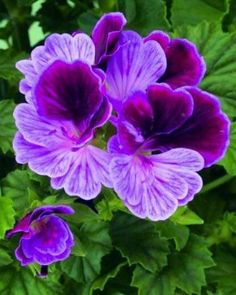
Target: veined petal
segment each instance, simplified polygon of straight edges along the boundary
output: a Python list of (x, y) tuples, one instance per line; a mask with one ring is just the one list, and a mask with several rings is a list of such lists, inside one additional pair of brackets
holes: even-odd
[[(179, 149), (171, 154), (170, 152), (157, 155), (146, 156), (140, 155), (135, 155), (129, 156), (122, 154), (114, 156), (111, 162), (110, 169), (113, 182), (114, 188), (118, 195), (132, 213), (141, 218), (148, 218), (152, 220), (164, 220), (174, 213), (180, 203), (180, 200), (192, 199), (194, 193), (198, 192), (201, 187), (202, 183), (199, 182), (199, 178), (194, 175), (196, 168), (203, 167), (203, 158), (194, 151), (182, 149)], [(187, 156), (186, 163), (183, 156)]]
[(16, 159), (19, 163), (23, 164), (24, 163), (28, 163), (30, 169), (41, 175), (46, 175), (50, 177), (58, 177), (62, 176), (66, 174), (72, 162), (74, 161), (75, 153), (66, 147), (53, 146), (49, 149), (41, 146), (30, 143), (24, 139), (20, 133), (17, 133), (15, 137), (13, 145), (16, 155)]
[(34, 105), (23, 103), (18, 105), (15, 109), (14, 114), (16, 125), (20, 132), (24, 137), (25, 139), (34, 144), (43, 146), (47, 146), (51, 147), (52, 146), (64, 144), (65, 146), (65, 141), (62, 136), (60, 130), (60, 126), (55, 122), (48, 120), (45, 118), (40, 117), (36, 111)]
[(113, 186), (110, 179), (109, 166), (111, 155), (103, 151), (98, 148), (91, 146), (86, 146), (76, 151), (76, 158), (74, 162), (71, 166), (67, 174), (62, 177), (52, 179), (51, 184), (54, 189), (64, 188), (67, 194), (73, 196), (78, 196), (86, 200), (92, 199), (96, 197), (99, 193), (101, 189), (102, 184), (109, 187)]
[(49, 36), (46, 40), (44, 46), (37, 47), (33, 50), (31, 55), (32, 61), (37, 72), (41, 72), (56, 60), (60, 60), (65, 61), (70, 63), (78, 60), (83, 61), (91, 65), (94, 63), (95, 57), (95, 47), (90, 37), (85, 34), (81, 33), (74, 36), (67, 34), (57, 34), (57, 33)]
[(142, 41), (137, 41), (133, 42), (131, 41), (120, 47), (110, 59), (108, 64), (106, 84), (107, 88), (107, 92), (112, 102), (121, 102), (126, 100), (128, 96), (137, 91), (145, 91), (148, 85), (155, 82), (160, 78), (165, 71), (166, 67), (166, 60), (164, 52), (158, 43), (154, 41), (146, 42), (144, 45)]

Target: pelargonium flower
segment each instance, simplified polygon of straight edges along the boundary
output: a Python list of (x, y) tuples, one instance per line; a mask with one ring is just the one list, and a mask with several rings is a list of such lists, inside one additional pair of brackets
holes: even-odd
[(125, 42), (113, 55), (108, 62), (106, 82), (107, 91), (111, 101), (115, 107), (119, 117), (114, 121), (118, 132), (109, 142), (109, 149), (113, 156), (110, 168), (114, 188), (118, 195), (132, 212), (139, 217), (155, 220), (165, 219), (172, 215), (179, 205), (183, 205), (192, 200), (194, 196), (202, 187), (202, 180), (196, 172), (215, 163), (223, 157), (229, 142), (229, 121), (226, 115), (221, 112), (219, 100), (214, 96), (195, 87), (188, 87), (173, 89), (167, 84), (153, 84), (165, 71), (165, 57), (156, 42), (152, 40), (145, 42), (134, 32), (126, 32), (120, 37), (130, 42)]
[[(60, 217), (56, 216), (58, 214), (73, 214), (74, 210), (70, 207), (65, 205), (52, 205), (48, 206), (42, 206), (35, 209), (20, 220), (12, 230), (8, 231), (7, 236), (9, 238), (18, 233), (21, 234), (19, 245), (15, 252), (16, 257), (20, 262), (23, 267), (32, 263), (39, 263), (41, 266), (47, 266), (53, 263), (67, 259), (69, 256), (74, 243), (73, 235), (67, 223)], [(42, 271), (46, 271), (44, 267)], [(45, 275), (46, 273), (41, 274)]]
[(27, 163), (32, 170), (41, 175), (45, 175), (51, 177), (51, 184), (55, 189), (64, 188), (67, 194), (74, 196), (79, 196), (85, 199), (91, 199), (97, 196), (101, 189), (102, 184), (111, 187), (108, 165), (111, 157), (108, 153), (93, 145), (94, 129), (103, 125), (109, 118), (111, 110), (110, 105), (104, 96), (102, 91), (103, 83), (102, 79), (96, 74), (88, 64), (78, 61), (71, 64), (60, 61), (55, 61), (41, 75), (34, 91), (35, 106), (31, 104), (21, 104), (16, 107), (14, 114), (16, 125), (19, 130), (15, 137), (13, 144), (16, 155), (17, 162), (23, 164)]

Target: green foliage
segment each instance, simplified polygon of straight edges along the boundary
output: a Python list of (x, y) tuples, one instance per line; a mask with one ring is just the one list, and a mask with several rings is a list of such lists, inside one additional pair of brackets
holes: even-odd
[(1, 276), (0, 285), (0, 293), (3, 295), (29, 295), (27, 294), (36, 295), (48, 295), (59, 294), (63, 294), (59, 284), (47, 279), (43, 280), (37, 277), (34, 277), (32, 273), (28, 270), (21, 269), (14, 266), (7, 266), (0, 269), (0, 278)]
[(156, 272), (152, 273), (139, 266), (136, 267), (133, 276), (132, 285), (140, 289), (140, 294), (155, 294), (166, 295), (164, 294), (172, 295), (176, 294), (175, 291), (178, 287), (187, 294), (201, 294), (201, 289), (206, 283), (204, 269), (214, 266), (214, 263), (211, 257), (211, 255), (203, 238), (196, 235), (191, 235), (187, 244), (180, 252), (174, 252), (169, 255), (168, 264), (161, 272)]
[[(236, 293), (236, 155), (236, 0), (85, 0), (2, 0), (0, 4), (0, 238), (0, 295), (52, 295), (57, 294), (96, 295), (232, 295)], [(111, 11), (122, 11), (128, 20), (127, 29), (134, 29), (144, 36), (153, 30), (164, 30), (174, 37), (186, 38), (195, 43), (206, 61), (207, 72), (199, 87), (216, 95), (220, 99), (223, 109), (231, 119), (231, 140), (225, 157), (216, 165), (201, 172), (204, 183), (203, 189), (188, 206), (181, 207), (167, 221), (153, 222), (136, 218), (129, 213), (122, 201), (111, 189), (103, 189), (98, 198), (81, 204), (79, 200), (68, 196), (62, 191), (54, 191), (50, 186), (49, 179), (35, 174), (23, 165), (18, 165), (15, 161), (12, 142), (16, 129), (14, 124), (13, 113), (16, 104), (24, 101), (24, 96), (19, 93), (18, 84), (22, 76), (15, 68), (15, 63), (22, 58), (28, 58), (33, 47), (41, 44), (47, 35), (56, 32), (72, 32), (80, 30), (90, 34), (91, 29), (102, 14)], [(64, 217), (74, 234), (75, 242), (70, 258), (62, 262), (50, 266), (48, 279), (36, 277), (41, 268), (35, 264), (23, 268), (15, 259), (14, 252), (18, 244), (19, 236), (7, 241), (5, 234), (21, 217), (34, 208), (45, 204), (69, 204), (75, 209), (75, 214)], [(104, 148), (113, 128), (109, 127), (106, 132), (106, 138), (102, 143)]]
[[(0, 147), (3, 153), (5, 153), (9, 151), (12, 151), (12, 140), (15, 133), (15, 128), (14, 121), (12, 115), (15, 105), (13, 101), (9, 100), (4, 100), (0, 101), (0, 119), (1, 117), (0, 124), (1, 131), (0, 136)], [(1, 74), (1, 70), (0, 68), (0, 72)]]
[(215, 260), (216, 266), (208, 271), (207, 273), (209, 282), (216, 284), (218, 290), (219, 289), (221, 293), (222, 291), (222, 294), (227, 295), (235, 294), (236, 292), (236, 286), (235, 282), (236, 270), (235, 266), (236, 260), (235, 256), (229, 249), (221, 247), (221, 248), (217, 249), (215, 257)]
[(14, 215), (15, 217), (15, 211), (13, 207), (13, 203), (11, 199), (7, 197), (0, 197), (0, 206), (1, 210), (0, 219), (0, 239), (4, 238), (5, 236), (6, 231), (10, 229), (14, 226), (15, 220)]
[(223, 33), (218, 23), (208, 23), (204, 22), (193, 27), (189, 26), (178, 27), (175, 31), (174, 35), (180, 37), (187, 38), (196, 44), (202, 55), (203, 55), (207, 65), (207, 73), (200, 86), (201, 88), (214, 94), (221, 100), (223, 110), (230, 116), (234, 117), (236, 110), (236, 62), (235, 58), (236, 46), (236, 33)]
[(134, 29), (140, 33), (144, 35), (157, 28), (167, 30), (169, 29), (169, 24), (166, 17), (166, 9), (164, 1), (162, 0), (157, 1), (155, 0), (144, 1), (140, 0), (120, 0), (119, 3), (119, 10), (124, 12), (128, 20), (128, 26), (130, 29)]
[(183, 25), (196, 25), (203, 21), (207, 19), (209, 22), (222, 21), (224, 15), (228, 12), (229, 6), (228, 0), (193, 0), (189, 1), (179, 0), (173, 0), (171, 10), (172, 14), (171, 19), (174, 26)]
[(160, 237), (158, 233), (155, 229), (155, 225), (148, 221), (141, 220), (137, 218), (126, 214), (116, 216), (111, 224), (111, 234), (114, 246), (121, 252), (122, 256), (126, 257), (130, 265), (138, 263), (142, 265), (146, 269), (154, 272), (160, 269), (167, 264), (167, 256), (169, 252), (168, 243), (165, 238)]

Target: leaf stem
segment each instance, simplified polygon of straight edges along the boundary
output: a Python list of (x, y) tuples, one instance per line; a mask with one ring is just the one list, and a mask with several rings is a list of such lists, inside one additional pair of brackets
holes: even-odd
[(202, 194), (214, 189), (220, 186), (234, 178), (234, 176), (229, 175), (225, 175), (205, 185), (204, 186), (203, 188), (199, 194)]

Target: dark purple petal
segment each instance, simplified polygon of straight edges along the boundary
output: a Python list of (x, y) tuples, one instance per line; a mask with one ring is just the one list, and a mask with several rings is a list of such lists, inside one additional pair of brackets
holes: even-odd
[(194, 108), (193, 115), (178, 129), (168, 135), (161, 135), (159, 138), (159, 145), (167, 149), (178, 147), (183, 147), (192, 149), (198, 151), (204, 158), (206, 167), (210, 166), (221, 159), (224, 155), (229, 143), (229, 130), (230, 124), (229, 120), (225, 114), (221, 112), (219, 100), (212, 95), (197, 88), (188, 88), (189, 93), (191, 94), (194, 100)]
[(168, 83), (171, 87), (175, 88), (183, 86), (195, 86), (199, 84), (202, 79), (204, 75), (206, 70), (206, 66), (203, 57), (201, 57), (195, 45), (187, 40), (183, 39), (175, 39), (171, 41), (169, 49), (167, 52), (167, 62), (168, 64), (167, 69), (164, 75), (161, 79), (161, 81)]
[(143, 92), (136, 92), (126, 100), (123, 105), (122, 110), (122, 116), (125, 121), (127, 121), (135, 127), (144, 132), (147, 130), (150, 130), (153, 123), (154, 117), (154, 111), (151, 104), (149, 99), (145, 93)]
[(197, 47), (191, 42), (185, 39), (176, 39), (170, 40), (167, 34), (160, 31), (155, 31), (145, 38), (145, 42), (152, 40), (154, 40), (159, 43), (165, 52), (167, 60), (167, 67), (166, 71), (159, 81), (160, 82), (164, 82), (168, 84), (173, 88), (176, 88), (184, 86), (195, 86), (199, 84), (202, 79), (204, 75), (206, 70), (206, 66), (203, 57), (199, 53)]
[(138, 41), (126, 43), (118, 49), (114, 55), (110, 58), (108, 63), (106, 84), (107, 88), (107, 93), (114, 107), (118, 108), (120, 103), (124, 101), (136, 91), (145, 91), (149, 85), (159, 79), (165, 71), (166, 67), (166, 60), (164, 52), (158, 43), (153, 41), (149, 41), (144, 44), (141, 39)]
[(92, 34), (92, 38), (94, 42), (96, 50), (96, 63), (100, 62), (101, 57), (110, 51), (115, 45), (119, 38), (119, 35), (126, 23), (126, 20), (123, 14), (118, 12), (113, 12), (115, 13), (109, 13), (102, 16), (97, 23), (94, 28)]
[(128, 153), (133, 153), (142, 145), (142, 150), (156, 150), (159, 146), (155, 139), (154, 139), (158, 134), (169, 133), (180, 127), (191, 115), (193, 111), (193, 100), (191, 95), (184, 89), (173, 90), (166, 84), (156, 84), (148, 87), (147, 94), (140, 92), (136, 92), (125, 101), (120, 111), (120, 119), (117, 125), (119, 141), (121, 148), (125, 150)]
[(39, 114), (48, 118), (56, 120), (66, 120), (73, 121), (76, 126), (78, 127), (80, 132), (83, 132), (89, 124), (91, 116), (98, 110), (103, 100), (100, 88), (100, 79), (92, 70), (88, 65), (79, 61), (72, 64), (68, 64), (61, 61), (57, 61), (47, 68), (47, 69), (41, 76), (35, 90), (35, 95)]
[(153, 110), (154, 115), (154, 119), (152, 125), (152, 133), (169, 133), (181, 126), (191, 115), (193, 111), (193, 100), (191, 96), (188, 92), (183, 89), (173, 91), (168, 85), (164, 84), (157, 84), (149, 87), (147, 91), (147, 95)]
[(158, 155), (153, 155), (147, 156), (137, 155), (129, 156), (121, 154), (114, 155), (111, 164), (111, 174), (114, 184), (114, 188), (118, 195), (133, 214), (141, 218), (148, 218), (152, 220), (164, 220), (174, 213), (179, 204), (179, 201), (184, 199), (191, 193), (195, 193), (199, 191), (202, 185), (197, 175), (194, 183), (187, 180), (192, 176), (196, 174), (195, 171), (203, 168), (203, 159), (197, 152), (181, 148)]

